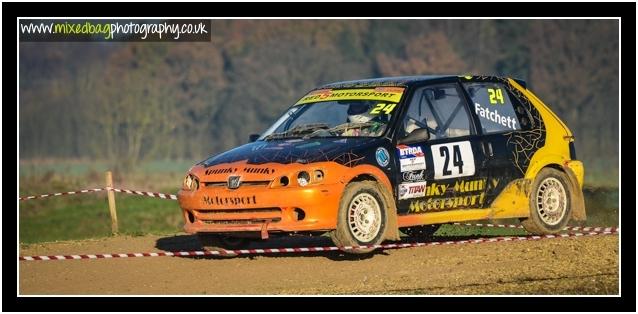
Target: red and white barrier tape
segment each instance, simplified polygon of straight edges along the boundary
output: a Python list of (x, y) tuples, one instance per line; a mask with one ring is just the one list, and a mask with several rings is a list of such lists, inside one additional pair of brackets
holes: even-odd
[(121, 258), (146, 257), (175, 256), (217, 256), (249, 254), (282, 253), (324, 252), (346, 250), (360, 248), (393, 249), (413, 247), (459, 244), (488, 243), (493, 242), (520, 241), (559, 238), (569, 238), (585, 236), (604, 235), (618, 234), (619, 230), (616, 228), (610, 228), (610, 231), (606, 231), (581, 233), (572, 233), (551, 235), (531, 236), (482, 238), (467, 240), (432, 242), (398, 243), (354, 247), (352, 246), (339, 247), (335, 246), (321, 247), (289, 248), (257, 249), (224, 250), (214, 251), (185, 251), (163, 252), (141, 253), (99, 254), (73, 255), (33, 256), (20, 256), (19, 261), (63, 260), (96, 259)]
[(94, 189), (88, 189), (76, 191), (65, 192), (57, 193), (45, 194), (34, 196), (19, 197), (20, 201), (47, 197), (56, 196), (68, 195), (85, 193), (94, 192), (104, 191), (107, 189), (105, 188), (96, 188)]
[[(592, 227), (571, 226), (567, 226), (562, 230), (567, 231), (576, 231), (591, 232), (612, 231), (619, 229), (615, 227), (598, 227), (590, 226)], [(452, 225), (465, 226), (481, 227), (510, 228), (522, 229), (525, 228), (521, 225), (505, 224), (499, 224), (467, 223), (459, 223), (457, 222)]]
[[(20, 201), (55, 196), (59, 196), (104, 191), (110, 190), (117, 192), (166, 199), (177, 200), (177, 196), (172, 194), (168, 194), (153, 192), (138, 191), (125, 189), (111, 188), (97, 188), (75, 191), (46, 194), (35, 196), (18, 197)], [(463, 226), (486, 227), (513, 228), (522, 229), (523, 225), (504, 224), (462, 223), (453, 223), (454, 225)], [(591, 227), (567, 226), (562, 230), (569, 231), (582, 231), (587, 232), (591, 231), (595, 232), (604, 231), (609, 231), (615, 228), (611, 227)]]
[(96, 188), (92, 189), (88, 189), (77, 191), (63, 192), (59, 193), (45, 194), (34, 196), (19, 197), (19, 201), (56, 196), (69, 195), (85, 193), (111, 190), (115, 192), (120, 192), (145, 196), (154, 197), (165, 199), (177, 200), (177, 196), (172, 194), (168, 194), (151, 192), (137, 191), (125, 189), (109, 188)]
[(160, 193), (152, 192), (136, 191), (124, 189), (110, 188), (109, 189), (114, 191), (117, 192), (121, 192), (129, 194), (133, 194), (145, 196), (154, 197), (165, 199), (177, 200), (177, 196), (176, 195)]

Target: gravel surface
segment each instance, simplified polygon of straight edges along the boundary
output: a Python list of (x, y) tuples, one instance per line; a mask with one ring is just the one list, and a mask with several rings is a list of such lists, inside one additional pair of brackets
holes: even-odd
[[(286, 295), (313, 294), (375, 295), (390, 294), (408, 295), (535, 294), (569, 295), (592, 294), (617, 295), (619, 291), (618, 235), (603, 235), (561, 239), (433, 246), (387, 250), (361, 256), (344, 254), (340, 252), (258, 255), (248, 255), (231, 258), (207, 257), (155, 257), (112, 259), (19, 262), (19, 294), (137, 294), (262, 295), (282, 294)], [(169, 236), (117, 237), (95, 240), (38, 244), (20, 247), (20, 255), (46, 255), (153, 252), (200, 249), (196, 238), (188, 235)], [(324, 237), (295, 237), (278, 239), (252, 245), (251, 247), (275, 247), (331, 245)]]

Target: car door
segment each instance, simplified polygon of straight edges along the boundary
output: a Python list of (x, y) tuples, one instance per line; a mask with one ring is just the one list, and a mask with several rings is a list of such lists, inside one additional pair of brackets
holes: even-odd
[(498, 81), (473, 81), (461, 83), (471, 102), (471, 107), (481, 136), (480, 143), (485, 155), (484, 165), (488, 179), (486, 202), (488, 205), (499, 194), (508, 183), (517, 178), (521, 178), (523, 174), (515, 165), (512, 151), (508, 146), (508, 142), (522, 129), (521, 122), (525, 124), (530, 123), (515, 111), (513, 103), (516, 99), (508, 90), (508, 86)]
[[(470, 114), (467, 98), (458, 82), (424, 86), (415, 89), (404, 113), (396, 134), (397, 190), (395, 195), (399, 214), (416, 214), (468, 208), (482, 207), (485, 202), (485, 190), (487, 182), (487, 170), (485, 162), (485, 155), (480, 138), (476, 133), (475, 122)], [(413, 139), (411, 134), (420, 129), (426, 129), (429, 135), (428, 139)]]

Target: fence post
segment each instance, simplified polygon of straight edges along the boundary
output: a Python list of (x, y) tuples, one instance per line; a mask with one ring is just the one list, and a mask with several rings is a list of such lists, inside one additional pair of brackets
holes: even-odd
[(111, 217), (111, 228), (114, 235), (118, 233), (118, 223), (116, 210), (115, 199), (114, 191), (109, 188), (113, 188), (112, 174), (111, 171), (106, 171), (106, 183), (108, 199), (110, 215)]

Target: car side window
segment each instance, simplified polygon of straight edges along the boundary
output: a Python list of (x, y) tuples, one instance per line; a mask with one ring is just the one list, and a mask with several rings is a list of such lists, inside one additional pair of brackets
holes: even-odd
[(465, 88), (472, 100), (475, 112), (479, 119), (483, 133), (485, 134), (509, 131), (520, 130), (521, 126), (518, 119), (508, 92), (500, 83), (482, 82), (478, 83), (463, 83)]
[(411, 99), (408, 110), (403, 121), (403, 136), (406, 136), (417, 129), (423, 128), (427, 128), (430, 133), (430, 139), (435, 139), (450, 138), (470, 135), (472, 130), (465, 100), (457, 84), (443, 84), (439, 85), (422, 87), (416, 90)]

